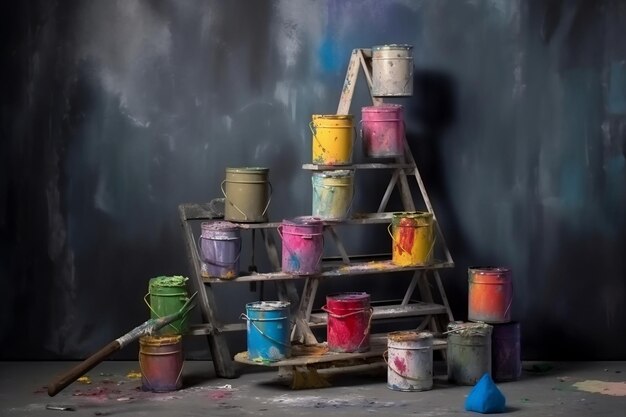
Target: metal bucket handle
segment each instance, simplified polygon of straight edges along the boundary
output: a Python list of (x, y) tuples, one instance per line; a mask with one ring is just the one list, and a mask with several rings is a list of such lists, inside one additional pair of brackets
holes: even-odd
[[(314, 236), (314, 234), (298, 234), (294, 233), (294, 235), (299, 235), (306, 239), (312, 239), (312, 236)], [(277, 231), (282, 241), (284, 242), (284, 239), (281, 231), (282, 229), (282, 225), (277, 226)], [(322, 250), (318, 259), (316, 263), (318, 264), (321, 262), (323, 255), (323, 250)], [(322, 247), (324, 247), (325, 243), (325, 238), (322, 231), (322, 233), (318, 234), (322, 236)], [(290, 252), (291, 254), (291, 252), (287, 246), (286, 249)]]
[[(408, 253), (411, 252), (403, 248), (401, 244), (395, 240), (391, 231), (392, 222), (388, 224), (387, 230), (393, 242), (399, 246), (404, 251)], [(433, 251), (436, 241), (437, 236), (435, 235), (432, 240), (431, 246), (426, 256), (426, 258), (430, 258), (431, 255)], [(415, 226), (418, 227), (427, 227), (425, 226)]]
[[(205, 263), (218, 266), (228, 266), (235, 265), (239, 260), (242, 250), (242, 245), (240, 245), (239, 250), (235, 259), (232, 263), (226, 263), (212, 262), (204, 258), (204, 253), (201, 251), (198, 253), (201, 260)], [(198, 241), (198, 247), (202, 248), (201, 247), (201, 240), (204, 239), (210, 240), (209, 238), (201, 236), (199, 236)], [(233, 239), (224, 239), (227, 240), (236, 240), (241, 238), (235, 238)]]
[[(323, 150), (324, 148), (320, 141), (317, 138), (316, 132), (316, 128), (314, 126), (313, 121), (309, 121), (309, 127), (312, 134), (313, 138), (318, 144)], [(352, 151), (350, 155), (350, 162), (352, 159), (352, 153), (354, 150), (357, 133), (356, 126), (352, 126), (354, 133), (352, 136), (351, 141), (351, 145)]]
[[(223, 180), (220, 185), (220, 187), (226, 201), (227, 201), (234, 206), (233, 207), (243, 215), (245, 220), (247, 221), (248, 220), (248, 216), (240, 209), (229, 199), (228, 198), (224, 189), (224, 184), (227, 180)], [(265, 216), (271, 202), (271, 200), (273, 192), (273, 188), (270, 181), (263, 181), (269, 185), (270, 191), (268, 201), (261, 215), (261, 216)]]
[(251, 319), (247, 314), (243, 313), (240, 314), (240, 319), (245, 319), (255, 327), (255, 328), (260, 334), (268, 339), (273, 342), (288, 348), (292, 345), (286, 344), (281, 341), (276, 340), (265, 334), (254, 322), (255, 320), (258, 321), (273, 321), (282, 320), (288, 317), (265, 319)]
[[(150, 292), (149, 292), (144, 295), (143, 299), (145, 303), (148, 307), (151, 312), (155, 314), (156, 317), (161, 318), (164, 316), (159, 315), (152, 307), (148, 301), (147, 298), (149, 294), (150, 296)], [(170, 326), (176, 330), (179, 334), (182, 334), (182, 330), (178, 328), (173, 324), (175, 323), (170, 323), (169, 326)], [(188, 310), (184, 312), (183, 313), (179, 319), (180, 320), (181, 320), (185, 319), (190, 311), (191, 310)], [(197, 291), (191, 296), (193, 297), (186, 297), (182, 299), (186, 301), (187, 301), (196, 296), (197, 292)]]
[(363, 333), (363, 337), (357, 346), (360, 348), (368, 334), (370, 329), (374, 310), (373, 307), (369, 307), (369, 309), (364, 309), (356, 310), (352, 312), (341, 315), (336, 314), (327, 309), (329, 308), (325, 305), (320, 308), (324, 311), (330, 316), (334, 318), (343, 318), (362, 313), (366, 311), (369, 311), (368, 323)]

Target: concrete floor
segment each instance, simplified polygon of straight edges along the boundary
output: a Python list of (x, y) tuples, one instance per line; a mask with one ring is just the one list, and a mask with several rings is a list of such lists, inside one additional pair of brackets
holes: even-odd
[[(277, 382), (277, 371), (258, 367), (244, 368), (241, 378), (229, 380), (214, 378), (211, 362), (186, 361), (184, 371), (185, 388), (177, 392), (158, 394), (139, 391), (140, 380), (128, 377), (129, 372), (138, 370), (137, 362), (103, 362), (89, 373), (91, 384), (76, 382), (53, 398), (48, 397), (45, 386), (54, 376), (69, 369), (73, 364), (69, 362), (0, 362), (0, 416), (118, 416), (239, 416), (246, 415), (269, 416), (322, 415), (332, 412), (334, 416), (362, 416), (368, 414), (391, 416), (429, 416), (474, 415), (464, 411), (464, 400), (471, 388), (447, 384), (441, 372), (443, 363), (437, 363), (434, 389), (430, 391), (405, 393), (387, 390), (384, 373), (370, 374), (337, 375), (332, 377), (333, 387), (321, 389), (292, 390)], [(579, 362), (575, 363), (524, 363), (524, 375), (520, 381), (498, 384), (507, 399), (508, 412), (516, 416), (626, 416), (626, 362)], [(76, 411), (55, 411), (46, 409), (46, 405), (65, 405), (73, 407)], [(594, 393), (576, 388), (582, 384), (588, 390), (597, 389), (605, 393)], [(620, 383), (609, 387), (589, 380)]]

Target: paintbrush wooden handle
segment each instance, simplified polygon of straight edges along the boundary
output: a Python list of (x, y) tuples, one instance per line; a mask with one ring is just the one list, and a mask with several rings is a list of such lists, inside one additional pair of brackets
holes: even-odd
[(115, 340), (105, 346), (97, 352), (62, 375), (57, 378), (48, 385), (48, 395), (52, 397), (57, 394), (108, 357), (113, 353), (120, 349), (119, 341)]

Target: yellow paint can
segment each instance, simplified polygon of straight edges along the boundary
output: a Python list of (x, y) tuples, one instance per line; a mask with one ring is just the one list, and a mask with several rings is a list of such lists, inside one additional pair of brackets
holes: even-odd
[(309, 125), (312, 133), (312, 159), (314, 164), (323, 165), (344, 165), (351, 164), (352, 160), (352, 153), (355, 137), (355, 129), (352, 115), (312, 115), (312, 120)]
[(389, 226), (392, 230), (388, 229), (392, 239), (392, 263), (399, 266), (417, 266), (424, 265), (431, 261), (433, 254), (435, 240), (434, 236), (434, 219), (432, 213), (426, 212), (402, 212), (393, 214), (392, 222)]

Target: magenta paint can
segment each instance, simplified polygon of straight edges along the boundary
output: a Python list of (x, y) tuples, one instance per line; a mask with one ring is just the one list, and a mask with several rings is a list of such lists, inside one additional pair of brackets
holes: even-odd
[(517, 321), (503, 324), (493, 324), (492, 339), (492, 375), (494, 380), (500, 382), (517, 380), (521, 377), (522, 369), (520, 339), (520, 325)]
[(395, 104), (385, 104), (378, 106), (374, 106), (362, 107), (361, 134), (364, 155), (375, 158), (384, 158), (400, 156), (404, 154), (404, 141), (405, 131), (403, 111), (403, 106)]
[(237, 277), (239, 273), (239, 260), (241, 252), (241, 238), (239, 228), (233, 223), (222, 221), (214, 221), (201, 223), (201, 233), (199, 245), (201, 259), (205, 264), (209, 276), (224, 279), (231, 279)]
[(313, 275), (321, 272), (321, 260), (324, 248), (323, 229), (324, 225), (320, 218), (308, 216), (303, 216), (288, 220), (283, 220), (278, 229), (282, 239), (282, 271), (294, 275)]

